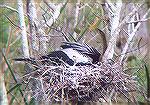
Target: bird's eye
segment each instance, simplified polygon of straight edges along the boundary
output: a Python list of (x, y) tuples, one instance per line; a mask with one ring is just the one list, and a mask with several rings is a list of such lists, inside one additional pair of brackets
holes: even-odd
[(75, 61), (77, 58), (74, 54), (72, 59)]
[(77, 56), (73, 55), (73, 59), (76, 59), (76, 57)]

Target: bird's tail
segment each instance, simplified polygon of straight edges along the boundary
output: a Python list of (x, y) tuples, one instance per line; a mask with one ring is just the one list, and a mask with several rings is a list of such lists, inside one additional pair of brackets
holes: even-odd
[(37, 65), (37, 63), (34, 58), (15, 58), (12, 60), (16, 61), (20, 61), (25, 62), (30, 64), (38, 66)]
[(28, 62), (32, 60), (28, 58), (15, 58), (12, 60), (17, 61), (24, 61)]

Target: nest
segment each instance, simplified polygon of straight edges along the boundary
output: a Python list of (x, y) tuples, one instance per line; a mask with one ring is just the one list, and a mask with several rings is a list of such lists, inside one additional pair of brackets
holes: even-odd
[(23, 81), (26, 86), (26, 93), (31, 95), (33, 97), (38, 100), (45, 100), (53, 102), (53, 101), (57, 101), (68, 100), (66, 101), (74, 100), (87, 102), (88, 101), (93, 101), (106, 102), (109, 100), (115, 101), (119, 99), (116, 97), (118, 97), (124, 101), (125, 100), (130, 100), (132, 101), (130, 97), (136, 97), (135, 94), (130, 94), (136, 92), (136, 82), (133, 77), (124, 72), (123, 67), (118, 63), (111, 64), (107, 62), (103, 63), (84, 66), (43, 66), (34, 71), (27, 74), (23, 77)]

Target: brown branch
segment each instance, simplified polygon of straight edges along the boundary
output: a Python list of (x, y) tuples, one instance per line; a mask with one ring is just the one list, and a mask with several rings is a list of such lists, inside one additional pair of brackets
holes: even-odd
[(13, 22), (8, 16), (4, 14), (4, 15), (8, 20), (11, 24), (19, 28), (20, 30), (21, 28), (21, 27)]

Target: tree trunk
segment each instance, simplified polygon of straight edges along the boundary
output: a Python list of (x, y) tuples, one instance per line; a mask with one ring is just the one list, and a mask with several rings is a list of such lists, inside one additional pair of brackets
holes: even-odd
[(30, 57), (29, 56), (29, 50), (27, 36), (25, 22), (24, 18), (23, 5), (22, 0), (18, 0), (18, 7), (19, 19), (21, 31), (21, 35), (22, 47), (23, 56), (26, 58)]

